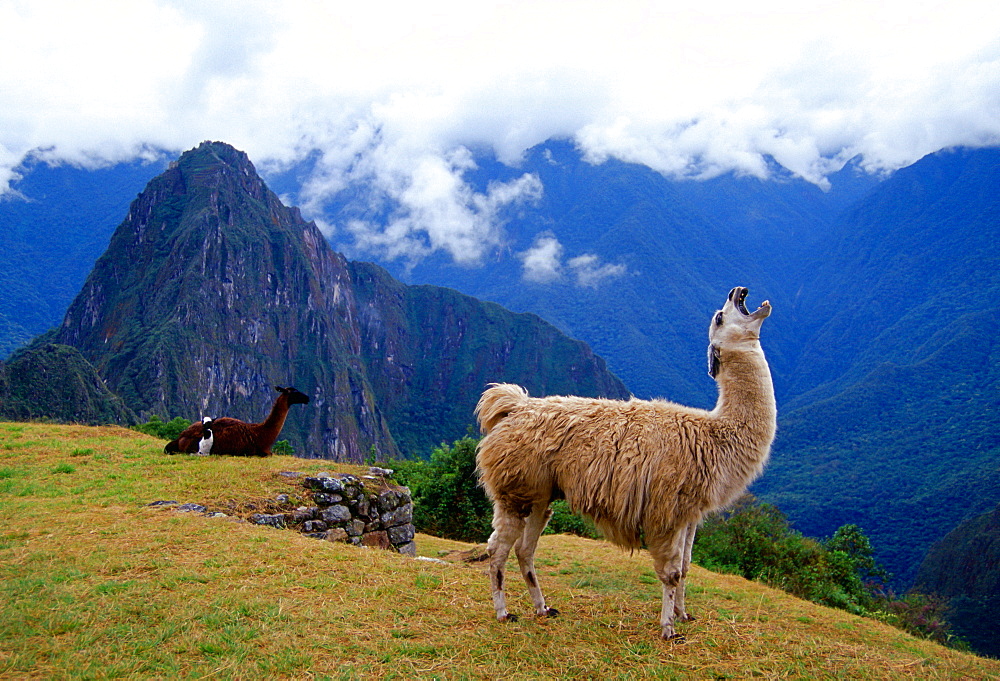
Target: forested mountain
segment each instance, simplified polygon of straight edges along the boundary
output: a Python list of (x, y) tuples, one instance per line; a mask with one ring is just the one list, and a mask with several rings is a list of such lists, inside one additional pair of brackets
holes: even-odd
[(1000, 659), (1000, 619), (997, 614), (1000, 603), (1000, 503), (990, 511), (965, 521), (933, 545), (921, 565), (916, 580), (916, 589), (923, 593), (941, 596), (949, 601), (949, 618), (956, 634), (968, 641), (977, 652)]
[[(442, 440), (461, 436), (473, 422), (472, 411), (479, 394), (489, 381), (518, 381), (539, 392), (568, 391), (622, 397), (626, 388), (583, 343), (569, 339), (536, 316), (518, 315), (453, 291), (427, 286), (410, 291), (374, 266), (350, 265), (296, 209), (285, 207), (260, 179), (246, 155), (225, 144), (205, 142), (153, 179), (132, 205), (51, 340), (78, 349), (125, 404), (143, 416), (155, 414), (193, 418), (228, 415), (251, 421), (262, 419), (274, 398), (273, 384), (293, 384), (312, 398), (310, 405), (291, 411), (284, 433), (301, 455), (359, 461), (371, 453), (383, 457), (422, 454)], [(460, 310), (455, 329), (439, 322), (449, 310)], [(411, 323), (417, 315), (436, 311), (434, 324)], [(364, 280), (363, 295), (356, 290), (355, 276)]]
[(813, 278), (806, 280), (799, 306), (800, 320), (811, 332), (790, 375), (790, 397), (783, 406), (773, 465), (760, 483), (758, 493), (785, 510), (802, 531), (825, 535), (844, 522), (855, 522), (866, 528), (900, 583), (909, 584), (925, 550), (962, 520), (990, 509), (1000, 500), (1000, 438), (996, 426), (1000, 397), (1000, 339), (992, 322), (1000, 311), (1000, 190), (1000, 149), (942, 151), (896, 173), (839, 219), (822, 243)]
[(13, 184), (18, 194), (0, 196), (0, 353), (0, 359), (58, 323), (99, 256), (107, 247), (111, 235), (127, 211), (129, 203), (150, 179), (165, 168), (165, 162), (122, 164), (90, 171), (67, 166), (52, 167), (32, 159), (21, 170), (23, 178)]
[[(749, 285), (753, 299), (770, 298), (775, 310), (764, 338), (779, 401), (779, 432), (771, 465), (754, 492), (777, 505), (808, 535), (827, 536), (844, 523), (857, 523), (869, 533), (899, 587), (910, 583), (925, 549), (964, 518), (987, 509), (1000, 498), (1000, 476), (994, 464), (1000, 447), (994, 423), (998, 397), (996, 335), (990, 323), (1000, 299), (1000, 261), (994, 245), (1000, 237), (1000, 150), (943, 150), (884, 180), (862, 174), (851, 164), (832, 177), (829, 191), (784, 176), (770, 181), (724, 176), (703, 182), (669, 181), (646, 168), (613, 161), (591, 166), (566, 143), (549, 143), (532, 151), (516, 171), (484, 161), (480, 188), (491, 178), (509, 179), (522, 172), (536, 173), (545, 191), (540, 200), (510, 218), (506, 242), (478, 269), (461, 268), (433, 257), (411, 267), (405, 262), (384, 263), (405, 280), (449, 285), (515, 309), (535, 312), (591, 344), (639, 396), (660, 396), (701, 406), (712, 405), (715, 387), (703, 372), (705, 329), (719, 293), (736, 284)], [(559, 274), (544, 282), (527, 280), (520, 258), (541, 234), (562, 246)], [(588, 255), (615, 268), (599, 280), (585, 281), (569, 266), (573, 259)], [(338, 224), (357, 217), (358, 200), (337, 204), (327, 221)]]
[[(509, 213), (500, 245), (476, 266), (459, 266), (439, 252), (416, 262), (379, 260), (389, 273), (406, 283), (444, 285), (520, 312), (532, 312), (592, 346), (637, 396), (660, 396), (702, 407), (713, 404), (716, 388), (704, 369), (706, 327), (720, 297), (734, 285), (749, 285), (753, 302), (769, 297), (775, 309), (763, 339), (779, 398), (779, 433), (770, 467), (753, 491), (778, 506), (806, 533), (822, 537), (848, 521), (858, 523), (872, 538), (881, 561), (896, 575), (896, 587), (909, 585), (924, 551), (962, 520), (990, 509), (1000, 500), (1000, 481), (995, 464), (1000, 448), (994, 425), (998, 399), (996, 315), (999, 296), (1000, 152), (996, 149), (944, 150), (886, 178), (862, 174), (852, 163), (831, 178), (829, 191), (776, 172), (772, 180), (726, 175), (703, 181), (671, 181), (644, 167), (611, 160), (597, 165), (585, 162), (570, 143), (553, 141), (530, 151), (516, 169), (482, 156), (466, 178), (483, 192), (493, 183), (534, 173), (542, 189), (538, 200)], [(402, 288), (373, 266), (347, 263), (359, 297), (380, 284), (395, 303), (379, 317), (359, 315), (359, 334), (378, 340), (385, 319), (401, 330), (436, 324), (458, 328), (462, 308), (435, 294), (425, 301), (420, 286)], [(355, 218), (377, 223), (387, 214), (374, 212), (365, 186), (352, 186), (329, 203), (325, 221), (336, 226)], [(553, 247), (549, 277), (527, 277), (524, 255), (543, 242)], [(394, 395), (384, 396), (382, 418), (418, 421), (412, 407), (445, 409), (426, 400), (401, 409)], [(404, 370), (364, 356), (359, 365), (371, 377)], [(294, 201), (301, 172), (294, 169), (274, 181)], [(353, 249), (348, 233), (340, 230), (330, 237), (335, 247)], [(0, 221), (9, 221), (10, 200), (0, 203)], [(479, 363), (483, 357), (470, 352), (459, 362)]]

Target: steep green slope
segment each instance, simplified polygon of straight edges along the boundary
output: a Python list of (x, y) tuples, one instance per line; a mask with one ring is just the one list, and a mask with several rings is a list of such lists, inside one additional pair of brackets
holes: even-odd
[(949, 619), (956, 633), (966, 640), (980, 654), (1000, 659), (1000, 620), (996, 617), (1000, 604), (1000, 504), (990, 511), (965, 521), (933, 545), (920, 567), (915, 583), (915, 589), (924, 593), (941, 595), (949, 600)]
[(910, 585), (924, 551), (962, 520), (991, 508), (1000, 498), (1000, 478), (995, 465), (1000, 446), (994, 419), (1000, 404), (1000, 351), (993, 321), (1000, 312), (1000, 259), (995, 248), (1000, 235), (1000, 149), (943, 151), (895, 174), (846, 216), (828, 238), (827, 256), (801, 299), (800, 318), (813, 329), (789, 382), (800, 389), (822, 383), (785, 404), (771, 466), (754, 490), (783, 509), (803, 532), (824, 537), (846, 521), (862, 525), (880, 551), (879, 558), (895, 575), (897, 587)]
[(114, 423), (126, 424), (135, 422), (136, 416), (123, 402), (121, 398), (111, 392), (94, 369), (74, 347), (47, 343), (39, 343), (15, 353), (7, 363), (0, 363), (0, 418), (8, 420), (27, 420), (43, 418), (59, 421), (98, 425)]
[(571, 339), (533, 314), (513, 314), (498, 305), (483, 302), (447, 288), (432, 286), (406, 286), (393, 279), (385, 270), (373, 264), (353, 262), (350, 267), (358, 303), (365, 361), (376, 398), (404, 452), (423, 453), (446, 439), (443, 433), (461, 433), (474, 426), (473, 409), (485, 386), (492, 382), (513, 382), (524, 386), (533, 394), (579, 394), (627, 399), (628, 391), (586, 344)]
[(381, 458), (424, 455), (433, 445), (462, 436), (473, 421), (472, 410), (485, 384), (498, 380), (526, 381), (540, 393), (563, 392), (624, 397), (628, 392), (583, 343), (571, 340), (535, 316), (515, 314), (450, 290), (403, 286), (375, 267), (351, 266), (295, 208), (286, 208), (261, 180), (246, 155), (225, 144), (207, 142), (181, 156), (135, 200), (52, 339), (77, 349), (124, 401), (142, 416), (232, 416), (248, 421), (261, 421), (275, 398), (272, 386), (293, 384), (312, 398), (310, 405), (292, 408), (283, 433), (300, 456), (359, 461), (373, 454)]
[(11, 186), (17, 194), (0, 197), (0, 293), (0, 359), (58, 323), (98, 257), (106, 248), (111, 235), (125, 213), (129, 203), (149, 180), (164, 169), (166, 162), (120, 164), (106, 168), (87, 170), (66, 166), (51, 167), (33, 159), (18, 170), (24, 177)]
[(314, 226), (303, 221), (297, 210), (283, 206), (258, 177), (245, 154), (221, 143), (204, 143), (152, 181), (132, 206), (68, 312), (55, 340), (78, 348), (128, 405), (144, 416), (154, 413), (197, 419), (204, 415), (228, 415), (250, 421), (262, 420), (274, 399), (273, 385), (295, 385), (319, 404), (339, 404), (339, 409), (295, 408), (290, 413), (285, 435), (303, 455), (358, 458), (372, 446), (389, 455), (397, 451), (366, 385), (355, 328), (338, 320), (351, 317), (353, 304), (345, 259), (331, 251)]

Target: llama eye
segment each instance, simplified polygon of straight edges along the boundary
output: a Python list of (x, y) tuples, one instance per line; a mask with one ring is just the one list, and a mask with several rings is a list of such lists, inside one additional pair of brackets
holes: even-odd
[(723, 324), (723, 315), (722, 311), (719, 311), (716, 316), (715, 319), (715, 323), (717, 326)]

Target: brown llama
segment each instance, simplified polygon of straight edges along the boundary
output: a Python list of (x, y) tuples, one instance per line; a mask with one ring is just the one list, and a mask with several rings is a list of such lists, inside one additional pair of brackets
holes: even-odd
[(270, 456), (272, 447), (281, 432), (291, 404), (309, 404), (309, 397), (292, 387), (286, 388), (275, 386), (279, 394), (267, 418), (262, 423), (246, 423), (237, 419), (228, 417), (209, 419), (193, 424), (184, 430), (177, 438), (166, 445), (163, 452), (170, 454), (179, 453), (244, 456)]
[(550, 516), (549, 503), (563, 497), (574, 511), (590, 516), (608, 540), (631, 551), (646, 543), (662, 586), (661, 635), (666, 640), (683, 640), (675, 629), (675, 621), (692, 621), (684, 606), (684, 584), (696, 529), (704, 514), (731, 504), (761, 472), (767, 460), (776, 429), (776, 407), (769, 368), (759, 341), (760, 326), (772, 310), (767, 300), (752, 315), (745, 307), (747, 288), (733, 288), (723, 308), (713, 315), (709, 331), (709, 374), (718, 382), (718, 402), (711, 412), (659, 400), (615, 400), (568, 397), (530, 398), (522, 387), (495, 383), (484, 392), (475, 411), (484, 436), (478, 447), (477, 464), (483, 486), (494, 505), (493, 532), (488, 544), (492, 595), (498, 621), (517, 619), (507, 611), (503, 571), (510, 549), (514, 550), (537, 615), (555, 616), (557, 610), (547, 607), (532, 563), (538, 539)]

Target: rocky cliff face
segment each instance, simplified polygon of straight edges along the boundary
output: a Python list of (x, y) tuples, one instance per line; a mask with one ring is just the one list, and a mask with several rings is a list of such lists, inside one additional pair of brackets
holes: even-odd
[(273, 385), (294, 385), (311, 397), (312, 406), (291, 411), (285, 432), (300, 450), (331, 458), (357, 459), (372, 446), (385, 455), (398, 451), (373, 399), (360, 357), (360, 336), (353, 315), (355, 307), (346, 260), (331, 250), (314, 225), (303, 220), (296, 209), (284, 207), (258, 176), (246, 155), (224, 144), (204, 143), (155, 179), (135, 201), (70, 309), (58, 334), (59, 341), (79, 348), (126, 403), (142, 414), (182, 415), (193, 420), (203, 415), (229, 415), (252, 421), (262, 420), (274, 399)]
[(291, 410), (283, 435), (300, 455), (358, 461), (373, 451), (382, 457), (401, 455), (396, 436), (417, 449), (462, 435), (479, 393), (488, 381), (527, 378), (538, 393), (565, 392), (625, 396), (625, 388), (582, 343), (571, 341), (537, 318), (514, 314), (435, 287), (406, 287), (368, 266), (349, 264), (295, 208), (286, 207), (262, 182), (246, 155), (223, 143), (207, 142), (186, 153), (137, 198), (66, 315), (54, 341), (78, 348), (117, 394), (140, 415), (182, 416), (193, 420), (207, 414), (261, 421), (274, 399), (273, 385), (294, 385), (312, 398), (310, 405)]

